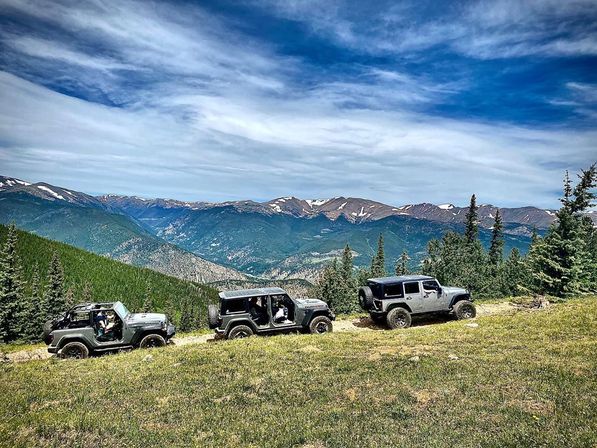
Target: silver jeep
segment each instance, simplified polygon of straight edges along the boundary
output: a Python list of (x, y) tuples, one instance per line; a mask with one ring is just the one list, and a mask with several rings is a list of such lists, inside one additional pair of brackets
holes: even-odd
[(367, 285), (359, 288), (359, 302), (362, 308), (368, 312), (375, 323), (386, 323), (390, 329), (410, 327), (412, 319), (411, 315), (434, 313), (446, 313), (454, 315), (458, 319), (467, 319), (476, 317), (476, 310), (470, 292), (463, 288), (449, 287), (442, 286), (434, 277), (418, 275), (410, 276), (397, 276), (367, 279)]

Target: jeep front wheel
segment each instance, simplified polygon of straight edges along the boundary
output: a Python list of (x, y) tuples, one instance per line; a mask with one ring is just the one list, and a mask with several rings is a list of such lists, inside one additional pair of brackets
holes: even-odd
[(321, 334), (331, 332), (333, 331), (333, 326), (332, 322), (328, 317), (324, 316), (318, 316), (311, 321), (309, 325), (309, 329), (310, 333), (315, 334)]
[(144, 336), (140, 343), (139, 347), (143, 349), (152, 348), (162, 347), (166, 345), (166, 341), (161, 335), (157, 334), (151, 334)]
[(457, 320), (470, 319), (476, 317), (476, 309), (473, 303), (467, 300), (463, 300), (456, 303), (453, 308), (454, 310), (454, 314)]
[(63, 347), (60, 352), (60, 357), (63, 359), (83, 359), (88, 358), (89, 354), (89, 350), (87, 346), (80, 342), (70, 342)]
[(253, 335), (254, 333), (252, 329), (248, 326), (244, 325), (239, 325), (230, 330), (230, 331), (227, 336), (227, 339), (240, 339), (249, 337)]
[(386, 320), (387, 324), (390, 329), (405, 328), (410, 327), (412, 319), (410, 313), (406, 309), (402, 308), (393, 308), (387, 315)]

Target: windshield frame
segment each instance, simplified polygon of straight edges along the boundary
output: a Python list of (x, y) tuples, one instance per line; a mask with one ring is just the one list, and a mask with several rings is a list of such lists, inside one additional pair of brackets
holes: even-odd
[(130, 314), (130, 312), (122, 302), (118, 302), (114, 304), (113, 308), (119, 316), (123, 319), (127, 318)]

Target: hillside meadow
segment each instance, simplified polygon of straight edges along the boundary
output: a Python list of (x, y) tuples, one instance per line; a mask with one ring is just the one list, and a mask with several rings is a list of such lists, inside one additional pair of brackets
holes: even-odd
[(597, 381), (597, 297), (586, 297), (555, 305), (544, 311), (520, 311), (513, 314), (478, 318), (476, 329), (461, 321), (431, 324), (400, 331), (375, 331), (359, 333), (338, 333), (322, 336), (300, 335), (264, 337), (119, 354), (80, 361), (41, 361), (0, 365), (0, 393), (4, 404), (0, 409), (0, 446), (65, 446), (140, 447), (144, 446), (357, 447), (369, 446), (500, 447), (548, 446), (591, 447), (597, 443)]

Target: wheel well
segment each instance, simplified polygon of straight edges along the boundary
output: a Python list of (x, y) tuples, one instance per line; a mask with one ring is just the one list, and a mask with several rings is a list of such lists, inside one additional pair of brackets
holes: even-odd
[(258, 332), (257, 331), (256, 325), (252, 322), (247, 320), (240, 320), (236, 321), (230, 322), (226, 330), (226, 334), (230, 333), (230, 331), (234, 328), (240, 325), (244, 325), (250, 327), (254, 332)]
[(87, 344), (83, 338), (75, 337), (72, 337), (68, 338), (62, 338), (58, 346), (58, 349), (62, 349), (66, 344), (73, 342), (77, 342), (81, 343), (87, 347), (89, 351), (92, 351), (91, 347)]
[(310, 316), (309, 323), (315, 318), (321, 316), (327, 317), (329, 318), (330, 316), (328, 311), (322, 310), (321, 311), (317, 311), (315, 312)]
[(395, 308), (402, 308), (406, 310), (411, 313), (412, 313), (412, 311), (410, 307), (407, 304), (403, 303), (396, 303), (398, 304), (393, 304), (389, 306), (387, 310), (388, 312)]
[(459, 295), (454, 297), (452, 300), (451, 306), (453, 307), (457, 303), (464, 300), (470, 300), (470, 295), (468, 294), (461, 294)]
[(166, 339), (167, 335), (165, 331), (153, 329), (154, 330), (147, 330), (142, 332), (137, 335), (134, 339), (133, 345), (136, 345), (140, 343), (142, 339), (148, 335), (153, 334), (157, 334), (161, 336)]

